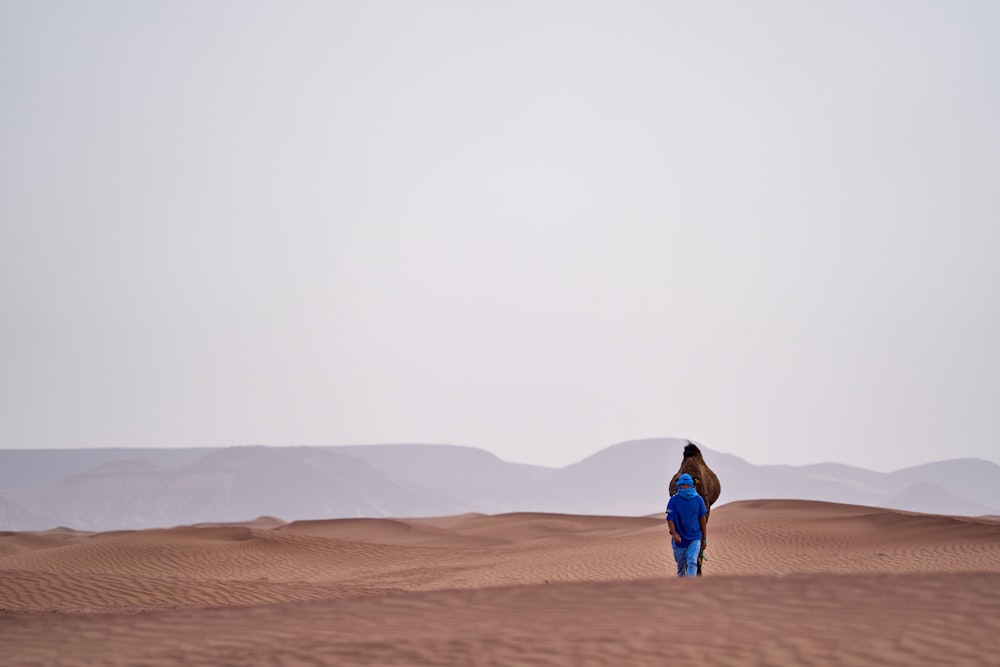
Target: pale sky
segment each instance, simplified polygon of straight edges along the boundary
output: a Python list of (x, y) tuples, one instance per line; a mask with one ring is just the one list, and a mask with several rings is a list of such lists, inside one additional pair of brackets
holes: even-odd
[(1000, 3), (985, 1), (595, 2), (69, 1), (0, 1), (0, 448), (345, 444), (416, 442), (483, 447), (510, 461), (564, 466), (624, 439), (686, 437), (757, 463), (843, 462), (880, 470), (966, 456), (1000, 460)]

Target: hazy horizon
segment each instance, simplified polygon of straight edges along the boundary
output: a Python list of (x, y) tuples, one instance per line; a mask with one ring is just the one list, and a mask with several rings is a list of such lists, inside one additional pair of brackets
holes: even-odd
[(0, 449), (44, 448), (441, 443), (483, 448), (508, 461), (562, 466), (622, 441), (652, 437), (684, 437), (757, 464), (838, 462), (884, 471), (964, 456), (996, 461), (1000, 428), (1000, 195), (1000, 5), (989, 2), (615, 2), (86, 2), (0, 2)]
[[(506, 463), (533, 465), (548, 468), (558, 469), (575, 464), (614, 446), (639, 441), (664, 439), (685, 440), (669, 436), (638, 437), (609, 443), (591, 452), (581, 453), (575, 458), (557, 462), (543, 463), (513, 459), (502, 454), (474, 444), (435, 442), (378, 442), (362, 443), (302, 444), (264, 443), (145, 446), (118, 445), (114, 446), (40, 447), (0, 447), (0, 451), (47, 451), (98, 450), (117, 449), (137, 453), (136, 459), (141, 460), (141, 451), (145, 449), (161, 450), (166, 449), (205, 449), (209, 450), (250, 447), (290, 448), (367, 447), (423, 446), (468, 448), (480, 450), (495, 456)], [(834, 459), (820, 459), (789, 464), (785, 461), (759, 461), (739, 453), (721, 450), (708, 443), (697, 443), (710, 452), (706, 458), (711, 466), (711, 452), (737, 456), (753, 466), (779, 465), (803, 466), (829, 464), (841, 464), (881, 473), (890, 473), (918, 466), (952, 460), (980, 460), (1000, 466), (1000, 461), (994, 456), (949, 456), (888, 467), (873, 466), (862, 462), (851, 463)]]

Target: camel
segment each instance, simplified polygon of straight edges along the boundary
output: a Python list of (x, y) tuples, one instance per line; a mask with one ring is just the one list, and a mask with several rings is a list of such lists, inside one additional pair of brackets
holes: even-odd
[[(695, 489), (705, 502), (708, 509), (707, 521), (710, 516), (711, 507), (719, 498), (721, 491), (721, 485), (718, 478), (705, 462), (699, 448), (689, 440), (684, 448), (682, 462), (677, 472), (670, 481), (669, 490), (671, 496), (677, 493), (676, 479), (685, 472), (691, 475), (695, 483)], [(707, 541), (703, 539), (698, 558), (698, 576), (702, 576), (702, 565)]]

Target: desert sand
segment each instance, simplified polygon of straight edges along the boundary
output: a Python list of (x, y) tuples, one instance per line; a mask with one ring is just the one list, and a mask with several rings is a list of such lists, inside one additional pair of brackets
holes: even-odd
[(712, 510), (704, 577), (677, 579), (662, 516), (620, 517), (539, 514), (473, 515), (419, 519), (348, 519), (286, 523), (266, 516), (250, 523), (108, 533), (83, 533), (63, 528), (39, 533), (0, 533), (0, 664), (9, 665), (668, 665), (672, 664), (739, 665), (1000, 665), (1000, 522), (814, 502), (761, 500), (733, 503)]

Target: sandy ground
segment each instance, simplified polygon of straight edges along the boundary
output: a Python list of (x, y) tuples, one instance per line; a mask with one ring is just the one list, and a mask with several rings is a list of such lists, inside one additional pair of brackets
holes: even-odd
[(710, 519), (705, 577), (677, 580), (663, 519), (540, 514), (478, 515), (406, 520), (336, 520), (286, 523), (266, 517), (251, 523), (112, 533), (82, 533), (63, 529), (41, 533), (0, 533), (0, 665), (669, 665), (694, 660), (704, 665), (1000, 665), (1000, 522), (803, 501), (752, 501), (717, 507)]

